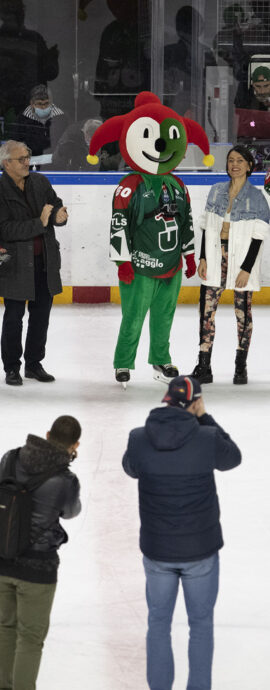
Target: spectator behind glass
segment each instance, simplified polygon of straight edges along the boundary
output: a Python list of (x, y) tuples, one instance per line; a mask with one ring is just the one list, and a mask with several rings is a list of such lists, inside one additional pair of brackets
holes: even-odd
[[(270, 69), (266, 66), (260, 65), (252, 72), (251, 79), (251, 86), (249, 90), (249, 98), (247, 107), (254, 109), (262, 110), (266, 111), (270, 110)], [(269, 129), (270, 131), (270, 124)]]
[[(184, 6), (179, 9), (176, 15), (176, 31), (179, 39), (177, 43), (166, 45), (164, 49), (164, 94), (165, 92), (164, 104), (176, 109), (179, 114), (192, 118), (191, 101), (191, 79), (193, 71), (196, 81), (196, 88), (199, 88), (204, 68), (208, 65), (216, 65), (215, 57), (210, 48), (202, 43), (199, 39), (203, 32), (204, 23), (201, 15), (197, 10), (190, 6)], [(196, 53), (194, 50), (196, 40)]]
[(0, 28), (0, 116), (5, 117), (5, 123), (13, 122), (18, 114), (25, 108), (31, 89), (37, 84), (42, 83), (46, 85), (48, 81), (55, 80), (59, 73), (58, 56), (59, 52), (56, 44), (48, 49), (43, 37), (38, 32), (27, 29), (24, 25), (25, 12), (22, 0), (0, 0), (0, 17), (2, 24)]
[(96, 99), (100, 102), (100, 115), (103, 121), (115, 115), (125, 114), (133, 108), (135, 95), (142, 91), (150, 88), (150, 61), (146, 54), (145, 36), (147, 32), (147, 17), (144, 16), (144, 44), (138, 32), (139, 24), (139, 0), (107, 0), (108, 7), (116, 19), (105, 28), (101, 36), (99, 56), (97, 61), (95, 85), (94, 90)]
[(41, 84), (32, 89), (30, 96), (30, 103), (18, 117), (16, 123), (12, 129), (12, 134), (15, 140), (24, 142), (31, 148), (33, 157), (48, 153), (52, 153), (56, 146), (59, 139), (67, 127), (68, 121), (63, 111), (52, 102), (52, 98), (50, 92), (45, 85)]
[(237, 3), (228, 6), (224, 9), (223, 16), (224, 25), (215, 37), (213, 43), (213, 47), (219, 57), (229, 65), (234, 71), (234, 77), (238, 67), (234, 61), (234, 44), (237, 32), (242, 31), (242, 28), (245, 17), (244, 11), (241, 5)]
[[(237, 108), (257, 108), (258, 104), (256, 100), (256, 89), (248, 88), (248, 75), (250, 64), (252, 61), (252, 55), (259, 53), (262, 57), (262, 62), (264, 62), (263, 55), (269, 56), (269, 25), (270, 21), (269, 6), (268, 2), (257, 0), (259, 1), (249, 3), (249, 11), (245, 14), (245, 7), (235, 3), (226, 7), (223, 14), (224, 22), (224, 26), (214, 39), (213, 45), (219, 57), (226, 62), (232, 68), (234, 77), (238, 83), (234, 102)], [(251, 103), (255, 93), (255, 104)]]
[(88, 163), (86, 159), (88, 154), (90, 141), (95, 131), (103, 122), (98, 119), (87, 119), (87, 120), (71, 124), (65, 131), (59, 141), (52, 157), (52, 168), (55, 170), (67, 170), (92, 172), (110, 170), (118, 170), (121, 159), (119, 151), (118, 142), (114, 142), (106, 145), (102, 149), (98, 164), (93, 166)]

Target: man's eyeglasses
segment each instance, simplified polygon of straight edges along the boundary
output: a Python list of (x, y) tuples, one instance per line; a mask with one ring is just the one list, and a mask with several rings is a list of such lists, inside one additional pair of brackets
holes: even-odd
[(8, 160), (16, 160), (21, 164), (22, 164), (26, 161), (30, 161), (31, 155), (28, 154), (27, 156), (23, 156), (18, 158), (11, 158)]

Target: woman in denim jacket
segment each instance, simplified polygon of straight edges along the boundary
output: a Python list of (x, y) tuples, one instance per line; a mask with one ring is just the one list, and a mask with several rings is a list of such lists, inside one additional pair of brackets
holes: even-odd
[(234, 305), (237, 322), (238, 346), (236, 353), (234, 384), (247, 384), (246, 361), (252, 333), (252, 322), (251, 303), (253, 290), (260, 290), (259, 276), (263, 241), (269, 229), (270, 209), (261, 191), (252, 185), (248, 179), (254, 168), (254, 159), (246, 147), (238, 145), (228, 152), (226, 169), (231, 181), (213, 185), (209, 193), (204, 214), (201, 219), (202, 241), (198, 273), (202, 281), (200, 293), (200, 342), (199, 361), (192, 374), (202, 383), (209, 383), (213, 381), (210, 361), (215, 333), (215, 314), (222, 292), (226, 289), (234, 289)]

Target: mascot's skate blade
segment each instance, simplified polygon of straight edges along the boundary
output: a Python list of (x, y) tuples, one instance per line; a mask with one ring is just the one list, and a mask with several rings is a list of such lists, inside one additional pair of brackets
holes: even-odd
[(173, 379), (175, 377), (171, 377), (165, 376), (162, 372), (156, 371), (154, 371), (153, 376), (154, 380), (164, 383), (165, 385), (169, 385), (169, 384)]
[(115, 370), (115, 377), (117, 382), (120, 383), (124, 390), (126, 389), (126, 385), (127, 383), (130, 379), (130, 373), (128, 369), (126, 368), (119, 369), (121, 368)]

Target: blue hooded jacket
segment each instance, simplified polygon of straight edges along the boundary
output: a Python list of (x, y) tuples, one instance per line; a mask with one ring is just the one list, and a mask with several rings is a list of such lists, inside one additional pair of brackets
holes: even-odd
[(241, 452), (230, 437), (215, 421), (210, 415), (205, 414), (198, 418), (186, 410), (179, 407), (169, 406), (165, 408), (157, 408), (151, 411), (144, 427), (134, 429), (130, 433), (127, 450), (123, 458), (123, 466), (128, 475), (139, 479), (139, 505), (141, 522), (140, 539), (140, 547), (144, 555), (151, 559), (172, 562), (200, 560), (208, 557), (223, 546), (222, 532), (219, 520), (220, 511), (214, 476), (214, 468), (223, 471), (236, 467), (241, 461)]

